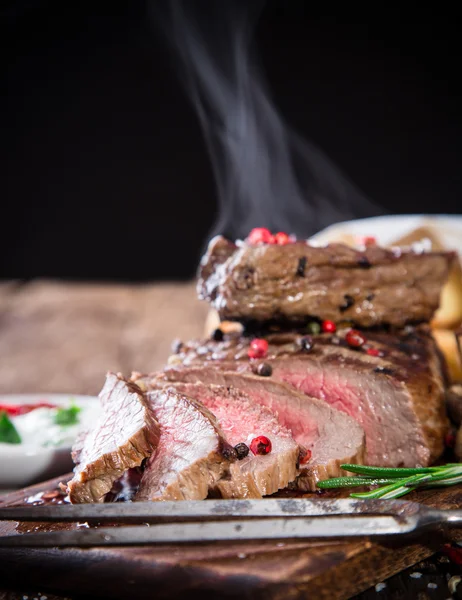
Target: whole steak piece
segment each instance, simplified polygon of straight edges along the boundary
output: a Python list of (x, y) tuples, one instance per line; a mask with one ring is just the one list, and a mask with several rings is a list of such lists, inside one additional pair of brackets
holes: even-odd
[[(223, 419), (227, 433), (233, 442), (247, 435), (262, 434), (270, 438), (277, 432), (279, 436), (285, 431), (290, 431), (290, 438), (285, 438), (283, 446), (277, 448), (287, 450), (287, 443), (293, 438), (304, 451), (308, 451), (308, 456), (302, 456), (299, 466), (300, 472), (295, 485), (303, 491), (316, 490), (316, 481), (345, 474), (340, 468), (341, 463), (362, 463), (364, 459), (364, 433), (361, 427), (349, 416), (331, 407), (324, 401), (309, 397), (282, 383), (266, 378), (221, 369), (218, 362), (208, 364), (168, 370), (163, 375), (147, 376), (137, 380), (140, 387), (147, 388), (174, 381), (174, 386), (180, 386), (180, 382), (193, 384), (187, 387), (188, 392), (200, 397), (219, 418)], [(284, 476), (279, 482), (278, 487), (292, 476), (286, 461), (287, 455), (278, 451), (278, 459), (285, 458), (281, 468)], [(244, 409), (240, 400), (247, 396), (253, 404), (262, 407), (265, 411)], [(230, 488), (222, 484), (221, 489), (225, 495), (231, 495)], [(265, 485), (269, 491), (269, 476)], [(279, 422), (278, 428), (274, 423), (274, 418)], [(275, 481), (271, 485), (276, 492)], [(223, 389), (229, 391), (225, 395)], [(272, 414), (271, 421), (268, 412)], [(265, 428), (263, 433), (260, 428)]]
[[(234, 371), (240, 373), (264, 372), (258, 367), (264, 364), (267, 377), (252, 376), (261, 381), (262, 390), (269, 380), (283, 382), (310, 396), (323, 400), (332, 407), (347, 414), (360, 424), (366, 434), (366, 461), (370, 464), (384, 466), (428, 466), (442, 454), (448, 424), (445, 408), (445, 392), (446, 382), (443, 363), (431, 334), (426, 325), (394, 333), (367, 331), (367, 340), (362, 347), (351, 347), (348, 342), (348, 331), (340, 330), (335, 334), (303, 335), (297, 332), (276, 333), (265, 336), (269, 344), (266, 356), (260, 360), (248, 358), (250, 338), (226, 335), (222, 341), (211, 340), (191, 342), (182, 345), (178, 354), (172, 356), (164, 375), (169, 379), (193, 381), (194, 375), (188, 376), (188, 370), (202, 368), (219, 373)], [(209, 380), (215, 383), (221, 383), (219, 374)], [(275, 398), (274, 411), (279, 402)], [(328, 435), (327, 444), (333, 438)]]
[(146, 465), (135, 500), (139, 501), (182, 500), (204, 500), (216, 484), (229, 470), (229, 464), (233, 457), (231, 450), (215, 417), (200, 402), (171, 390), (156, 389), (147, 393), (146, 397), (160, 425), (161, 431), (160, 439), (156, 449)]
[(211, 240), (207, 251), (201, 262), (197, 289), (200, 298), (208, 301), (217, 311), (222, 320), (237, 320), (243, 322), (259, 322), (270, 321), (302, 323), (311, 317), (334, 321), (349, 320), (360, 326), (367, 327), (385, 324), (401, 327), (408, 323), (430, 321), (439, 304), (440, 294), (455, 255), (450, 252), (423, 252), (419, 249), (388, 250), (377, 246), (369, 246), (360, 251), (342, 244), (332, 244), (319, 248), (304, 240), (282, 245), (269, 244), (251, 245), (245, 242), (234, 243), (220, 236)]
[(67, 483), (70, 500), (74, 503), (103, 502), (107, 493), (111, 490), (113, 483), (121, 477), (127, 470), (141, 465), (142, 461), (151, 455), (158, 443), (160, 436), (159, 425), (141, 390), (134, 383), (123, 380), (113, 373), (109, 373), (99, 397), (102, 407), (102, 414), (92, 430), (79, 437), (73, 450), (73, 457), (76, 464), (73, 479)]

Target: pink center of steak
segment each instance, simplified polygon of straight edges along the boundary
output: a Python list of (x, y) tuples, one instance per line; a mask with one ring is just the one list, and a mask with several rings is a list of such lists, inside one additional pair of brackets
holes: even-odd
[(346, 413), (356, 420), (361, 412), (361, 403), (358, 392), (355, 385), (349, 386), (345, 380), (343, 372), (341, 379), (335, 371), (329, 374), (322, 370), (311, 372), (307, 376), (306, 368), (299, 371), (293, 370), (288, 371), (282, 366), (276, 369), (275, 377), (291, 385), (306, 394), (326, 401), (333, 407)]
[(282, 361), (275, 365), (273, 371), (274, 377), (292, 385), (297, 389), (308, 395), (323, 399), (335, 408), (353, 417), (363, 428), (366, 435), (367, 455), (369, 464), (380, 465), (411, 466), (417, 464), (427, 464), (429, 453), (424, 441), (420, 427), (410, 426), (416, 419), (412, 411), (409, 396), (405, 388), (401, 387), (385, 375), (371, 376), (365, 373), (356, 373), (350, 369), (334, 369), (328, 364), (312, 361), (298, 361), (294, 359), (289, 366)]
[(241, 442), (249, 443), (255, 437), (262, 435), (267, 435), (270, 437), (286, 438), (292, 440), (292, 434), (287, 428), (280, 426), (273, 413), (254, 403), (244, 397), (236, 395), (235, 397), (228, 398), (221, 396), (212, 396), (212, 392), (209, 398), (201, 396), (204, 403), (218, 419), (222, 428), (226, 433), (227, 439), (233, 446)]
[[(311, 336), (311, 345), (308, 350), (303, 346), (304, 336), (296, 331), (273, 333), (266, 336), (269, 346), (264, 360), (272, 374), (267, 379), (282, 381), (310, 397), (318, 398), (356, 420), (365, 431), (367, 448), (366, 461), (381, 466), (409, 466), (428, 465), (441, 455), (448, 423), (446, 418), (444, 400), (445, 379), (440, 357), (428, 327), (422, 326), (407, 330), (390, 332), (380, 331), (367, 331), (367, 342), (378, 354), (370, 354), (363, 348), (352, 348), (348, 343), (346, 329), (340, 329), (333, 335), (323, 333)], [(177, 363), (166, 370), (167, 377), (181, 377), (180, 372), (201, 365), (222, 371), (254, 372), (257, 366), (247, 356), (250, 338), (229, 335), (222, 341), (190, 342), (183, 347), (177, 359)], [(294, 410), (287, 413), (278, 408), (281, 423), (291, 428), (297, 440), (304, 444), (297, 436), (311, 429), (312, 420), (302, 424), (294, 420)], [(168, 375), (169, 369), (178, 372)]]
[(247, 457), (231, 465), (230, 476), (218, 483), (218, 488), (224, 497), (242, 498), (269, 495), (285, 487), (295, 479), (298, 473), (297, 466), (301, 449), (294, 440), (291, 432), (280, 424), (274, 413), (250, 399), (244, 392), (228, 387), (213, 385), (208, 386), (200, 383), (174, 383), (174, 390), (196, 399), (206, 406), (216, 417), (227, 440), (233, 447), (242, 442), (249, 446), (254, 438), (262, 435), (270, 439), (272, 446), (271, 452), (264, 456), (255, 456), (250, 450)]
[(208, 385), (214, 384), (234, 388), (248, 395), (252, 402), (261, 405), (274, 414), (282, 427), (288, 429), (297, 443), (304, 448), (312, 452), (311, 460), (304, 466), (302, 476), (298, 480), (298, 485), (304, 489), (315, 489), (316, 480), (340, 475), (340, 464), (351, 462), (362, 462), (364, 449), (364, 433), (361, 427), (349, 416), (332, 408), (324, 401), (305, 395), (282, 383), (274, 381), (273, 377), (267, 378), (221, 370), (211, 361), (206, 367), (199, 366), (170, 369), (165, 372), (165, 378), (171, 381), (198, 382)]
[(223, 458), (222, 451), (224, 442), (219, 428), (212, 414), (193, 400), (169, 391), (157, 390), (147, 394), (150, 405), (161, 427), (160, 441), (155, 452), (148, 462), (135, 500), (164, 500), (203, 499), (207, 497), (209, 490), (228, 469), (228, 461)]

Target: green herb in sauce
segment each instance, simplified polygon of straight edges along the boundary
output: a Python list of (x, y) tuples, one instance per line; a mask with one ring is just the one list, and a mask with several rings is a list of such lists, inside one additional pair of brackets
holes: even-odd
[(78, 424), (79, 420), (78, 416), (81, 410), (81, 408), (75, 405), (72, 405), (68, 408), (59, 408), (56, 414), (55, 419), (55, 423), (61, 426), (68, 426)]
[(0, 411), (0, 442), (12, 444), (21, 444), (21, 438), (12, 422), (5, 411)]

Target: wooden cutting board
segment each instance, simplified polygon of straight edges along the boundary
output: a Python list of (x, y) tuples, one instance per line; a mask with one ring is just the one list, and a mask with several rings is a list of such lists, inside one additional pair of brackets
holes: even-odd
[[(381, 543), (368, 539), (327, 541), (250, 542), (183, 545), (78, 549), (0, 549), (0, 578), (3, 589), (18, 589), (25, 584), (44, 593), (87, 595), (100, 598), (150, 598), (163, 599), (199, 597), (204, 600), (215, 598), (235, 598), (277, 600), (294, 600), (309, 598), (324, 600), (346, 599), (429, 556), (441, 548), (446, 541), (462, 539), (462, 533), (453, 531), (448, 539), (434, 532), (417, 540), (391, 539)], [(447, 489), (422, 491), (409, 497), (434, 507), (446, 509), (462, 507), (462, 485)], [(15, 492), (1, 498), (2, 505), (20, 505), (39, 492), (56, 488), (58, 482), (68, 478), (60, 478)], [(0, 523), (0, 534), (20, 535), (28, 530), (77, 527), (73, 525), (50, 526), (46, 523)]]

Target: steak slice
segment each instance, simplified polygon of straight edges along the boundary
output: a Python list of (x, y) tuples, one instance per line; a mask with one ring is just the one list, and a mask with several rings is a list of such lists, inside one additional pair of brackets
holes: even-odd
[(99, 396), (103, 412), (92, 430), (83, 437), (77, 438), (72, 457), (77, 463), (72, 480), (68, 482), (68, 493), (72, 503), (103, 502), (107, 493), (111, 490), (113, 483), (123, 475), (126, 470), (141, 465), (142, 461), (151, 455), (158, 443), (160, 434), (159, 426), (141, 390), (134, 383), (126, 381), (112, 373), (108, 373), (105, 384)]
[(311, 317), (339, 322), (346, 319), (365, 327), (387, 324), (400, 327), (409, 322), (429, 321), (438, 307), (441, 290), (447, 278), (455, 254), (450, 252), (425, 252), (410, 249), (393, 251), (375, 246), (366, 247), (361, 251), (342, 244), (332, 244), (319, 248), (304, 240), (282, 246), (271, 244), (253, 246), (241, 241), (238, 246), (219, 235), (212, 239), (199, 267), (198, 296), (208, 301), (217, 311), (222, 320), (237, 320), (244, 322), (285, 321), (299, 323)]
[[(189, 367), (181, 369), (169, 369), (164, 375), (138, 380), (139, 385), (146, 387), (159, 385), (160, 380), (168, 381), (199, 382), (208, 386), (218, 385), (229, 389), (229, 398), (239, 398), (238, 391), (246, 394), (253, 402), (267, 409), (276, 416), (281, 426), (281, 431), (289, 429), (292, 436), (300, 446), (311, 452), (311, 458), (307, 463), (300, 466), (302, 470), (297, 481), (297, 488), (304, 490), (316, 490), (316, 481), (344, 474), (339, 468), (342, 463), (362, 463), (364, 450), (364, 434), (360, 426), (352, 419), (343, 413), (331, 408), (327, 403), (301, 394), (289, 386), (269, 379), (222, 370), (211, 365), (207, 366)], [(227, 435), (233, 437), (229, 431), (233, 426), (233, 417), (239, 418), (240, 405), (233, 408), (230, 401), (229, 409), (219, 408), (220, 413), (226, 419), (228, 409), (232, 419), (227, 428)], [(237, 438), (232, 438), (232, 444), (236, 440), (242, 441), (239, 428), (245, 431), (253, 431), (259, 436), (259, 430), (253, 429), (253, 423), (249, 426), (245, 419), (240, 419)], [(221, 402), (205, 399), (206, 403), (218, 410), (217, 405)], [(201, 385), (201, 400), (205, 387)], [(271, 439), (271, 435), (264, 434)]]
[[(261, 377), (262, 389), (268, 380), (282, 381), (307, 394), (323, 400), (354, 418), (364, 429), (366, 436), (366, 459), (369, 464), (384, 466), (428, 466), (442, 454), (448, 423), (445, 411), (445, 378), (442, 361), (429, 329), (423, 326), (396, 333), (372, 331), (367, 332), (367, 348), (351, 348), (344, 338), (345, 329), (335, 335), (323, 334), (311, 336), (309, 345), (303, 335), (292, 332), (268, 335), (269, 349), (264, 361), (273, 370), (269, 378)], [(173, 356), (172, 364), (166, 369), (166, 377), (173, 379), (187, 378), (187, 370), (195, 366), (208, 366), (209, 370), (224, 371), (253, 372), (261, 361), (248, 359), (249, 338), (226, 336), (223, 341), (191, 342), (183, 345), (179, 354)]]
[(222, 432), (214, 416), (200, 403), (193, 399), (169, 390), (156, 389), (146, 394), (148, 400), (161, 428), (161, 435), (156, 450), (147, 463), (135, 500), (139, 501), (178, 500), (200, 500), (206, 498), (209, 492), (229, 470), (229, 459), (232, 455), (230, 446), (225, 440)]
[[(265, 407), (252, 401), (247, 394), (234, 388), (200, 383), (164, 382), (159, 379), (154, 381), (152, 385), (166, 385), (177, 392), (196, 399), (208, 408), (218, 420), (228, 442), (233, 446), (243, 443), (249, 447), (253, 439), (262, 434), (271, 440), (272, 451), (266, 455), (255, 455), (250, 451), (246, 457), (230, 464), (229, 474), (217, 483), (217, 488), (223, 498), (260, 498), (274, 493), (286, 487), (295, 480), (299, 472), (297, 467), (301, 451), (299, 445), (294, 441), (291, 431), (281, 425), (275, 415)], [(302, 456), (306, 453), (302, 449)]]

